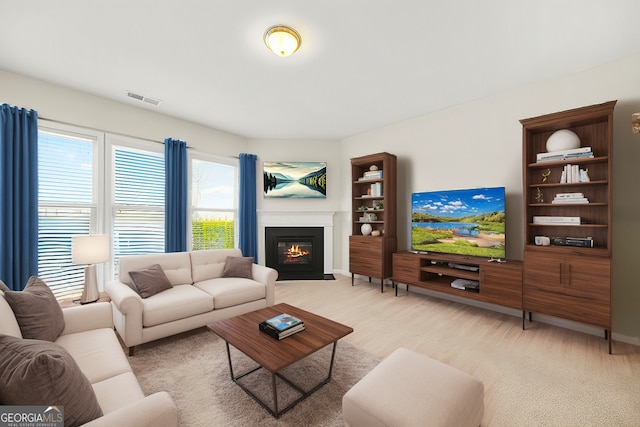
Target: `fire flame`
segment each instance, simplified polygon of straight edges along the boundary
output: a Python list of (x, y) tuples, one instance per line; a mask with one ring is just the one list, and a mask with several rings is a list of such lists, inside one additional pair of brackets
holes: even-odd
[(309, 251), (300, 250), (299, 245), (294, 245), (292, 244), (290, 248), (288, 248), (286, 253), (288, 257), (294, 257), (292, 258), (299, 257), (310, 254), (309, 253)]

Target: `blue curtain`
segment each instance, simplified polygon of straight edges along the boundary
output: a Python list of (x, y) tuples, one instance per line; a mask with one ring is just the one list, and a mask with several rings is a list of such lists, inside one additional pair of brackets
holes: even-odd
[(164, 140), (165, 148), (165, 252), (182, 252), (187, 250), (187, 165), (186, 142), (169, 138)]
[(239, 248), (242, 252), (243, 256), (254, 257), (254, 262), (258, 263), (257, 242), (257, 223), (256, 200), (256, 164), (257, 156), (253, 154), (240, 153), (240, 178), (239, 182), (240, 186), (239, 197)]
[(29, 277), (38, 273), (38, 178), (37, 145), (38, 132), (36, 111), (1, 104), (0, 109), (0, 278), (11, 290), (22, 290), (26, 284)]

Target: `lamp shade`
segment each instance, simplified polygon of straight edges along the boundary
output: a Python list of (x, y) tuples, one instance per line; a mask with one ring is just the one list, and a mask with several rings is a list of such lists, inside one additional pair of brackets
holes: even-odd
[(96, 234), (92, 235), (72, 236), (72, 262), (75, 264), (93, 264), (105, 262), (110, 259), (110, 240), (109, 235), (103, 234)]
[(277, 55), (283, 57), (288, 56), (297, 51), (301, 43), (301, 36), (293, 29), (286, 26), (278, 25), (270, 28), (265, 32), (264, 41), (267, 47)]

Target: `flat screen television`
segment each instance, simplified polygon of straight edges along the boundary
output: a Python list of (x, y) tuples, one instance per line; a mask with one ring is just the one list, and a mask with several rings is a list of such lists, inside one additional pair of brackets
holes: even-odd
[(505, 258), (505, 187), (490, 187), (422, 192), (412, 193), (411, 220), (411, 250), (418, 252), (436, 252), (501, 259)]

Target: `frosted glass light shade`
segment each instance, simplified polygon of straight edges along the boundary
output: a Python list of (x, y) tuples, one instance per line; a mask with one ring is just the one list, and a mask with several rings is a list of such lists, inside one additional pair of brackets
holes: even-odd
[(547, 139), (546, 146), (547, 152), (551, 152), (564, 150), (575, 149), (580, 147), (580, 140), (577, 134), (570, 130), (566, 129), (562, 129), (555, 132)]
[(72, 236), (72, 262), (75, 264), (93, 264), (105, 262), (110, 259), (110, 240), (109, 235), (103, 234), (97, 234), (93, 235)]
[(284, 57), (288, 56), (297, 51), (301, 43), (300, 35), (293, 29), (286, 26), (278, 25), (270, 28), (265, 32), (264, 41), (267, 47), (278, 56)]

